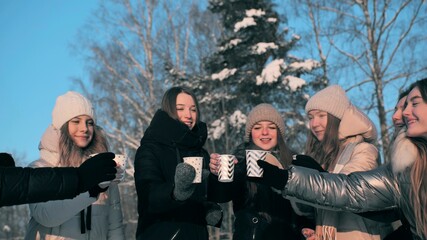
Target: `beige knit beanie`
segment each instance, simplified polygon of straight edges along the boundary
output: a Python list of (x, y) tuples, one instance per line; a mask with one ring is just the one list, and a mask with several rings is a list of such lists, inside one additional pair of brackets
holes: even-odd
[(250, 136), (252, 128), (257, 122), (264, 121), (270, 121), (274, 123), (278, 128), (284, 140), (285, 138), (285, 127), (283, 118), (281, 116), (277, 110), (270, 104), (263, 103), (254, 107), (249, 114), (247, 118), (244, 141), (249, 143), (250, 139)]
[(52, 124), (56, 129), (60, 129), (64, 123), (77, 116), (82, 115), (86, 115), (90, 116), (95, 121), (95, 114), (92, 105), (89, 100), (77, 92), (70, 91), (65, 94), (58, 97), (52, 113)]
[(319, 110), (327, 112), (331, 114), (341, 120), (345, 111), (351, 104), (349, 100), (346, 95), (345, 91), (338, 85), (331, 85), (318, 92), (309, 99), (305, 107), (306, 114), (307, 113), (312, 110)]

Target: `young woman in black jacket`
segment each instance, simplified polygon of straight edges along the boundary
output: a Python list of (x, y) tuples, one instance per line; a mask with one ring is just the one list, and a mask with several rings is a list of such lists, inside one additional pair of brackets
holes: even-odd
[(209, 156), (207, 152), (203, 147), (207, 137), (207, 128), (205, 123), (201, 122), (197, 100), (193, 93), (187, 89), (179, 87), (173, 87), (164, 94), (161, 108), (155, 114), (141, 141), (141, 144), (137, 151), (135, 159), (135, 183), (138, 196), (138, 211), (139, 215), (136, 239), (183, 239), (187, 240), (208, 239), (207, 225), (219, 225), (222, 212), (219, 205), (207, 201), (206, 197), (208, 169), (203, 172), (205, 176), (201, 183), (192, 183), (195, 176), (195, 169), (190, 165), (183, 162), (183, 158), (193, 156), (203, 157), (203, 168), (208, 168)]
[[(289, 200), (285, 199), (275, 192), (269, 187), (249, 181), (247, 176), (246, 151), (250, 149), (268, 151), (276, 157), (275, 165), (285, 169), (292, 163), (292, 152), (287, 146), (284, 140), (285, 136), (285, 126), (282, 117), (272, 105), (263, 103), (258, 105), (249, 113), (246, 124), (246, 129), (244, 141), (233, 153), (238, 161), (235, 166), (234, 181), (230, 183), (217, 182), (211, 192), (212, 198), (219, 202), (226, 202), (232, 200), (235, 218), (233, 236), (233, 240), (242, 240), (257, 239), (261, 240), (280, 239), (291, 239), (289, 240), (301, 239), (302, 235), (300, 233), (302, 226), (311, 226), (311, 222), (306, 218), (297, 216), (294, 212)], [(210, 160), (210, 171), (214, 174), (218, 174), (219, 164), (219, 155), (212, 152)]]

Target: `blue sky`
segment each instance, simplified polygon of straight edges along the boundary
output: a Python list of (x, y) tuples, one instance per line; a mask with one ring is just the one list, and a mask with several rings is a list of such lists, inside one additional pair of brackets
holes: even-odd
[(51, 113), (57, 97), (69, 90), (78, 90), (76, 85), (72, 84), (71, 77), (78, 77), (87, 79), (83, 67), (84, 62), (78, 55), (73, 54), (70, 44), (76, 43), (77, 30), (82, 27), (96, 8), (98, 1), (92, 0), (53, 0), (35, 1), (13, 0), (0, 0), (0, 130), (1, 134), (0, 141), (0, 152), (12, 152), (16, 158), (25, 158), (19, 165), (23, 165), (38, 158), (38, 143), (44, 131), (51, 121)]
[[(76, 77), (83, 79), (88, 78), (84, 70), (84, 62), (77, 54), (73, 53), (70, 45), (77, 43), (77, 32), (89, 19), (91, 15), (96, 9), (100, 0), (38, 0), (34, 1), (14, 0), (0, 0), (0, 130), (1, 134), (0, 141), (0, 152), (9, 152), (14, 154), (15, 158), (24, 158), (20, 165), (23, 165), (38, 158), (38, 143), (44, 131), (51, 122), (51, 112), (57, 97), (69, 90), (80, 90), (72, 83), (71, 78)], [(295, 22), (290, 21), (288, 26), (301, 28), (299, 21)], [(394, 105), (395, 98), (391, 99)]]

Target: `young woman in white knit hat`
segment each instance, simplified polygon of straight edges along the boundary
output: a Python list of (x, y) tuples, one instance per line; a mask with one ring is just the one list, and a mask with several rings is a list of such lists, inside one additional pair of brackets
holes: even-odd
[[(306, 105), (305, 110), (308, 116), (310, 129), (306, 145), (305, 153), (316, 160), (326, 172), (347, 174), (357, 171), (365, 171), (373, 169), (377, 167), (379, 154), (375, 144), (377, 133), (374, 125), (368, 117), (351, 103), (347, 97), (345, 92), (339, 85), (332, 85), (320, 91), (310, 98)], [(303, 234), (309, 238), (306, 239), (335, 240), (345, 240), (382, 239), (392, 230), (391, 225), (372, 221), (352, 213), (332, 211), (321, 209), (305, 208), (295, 203), (294, 208), (299, 214), (306, 215), (314, 215), (316, 223), (316, 230), (308, 229), (304, 229)]]
[[(284, 120), (275, 108), (269, 104), (263, 103), (254, 107), (248, 115), (245, 130), (244, 142), (237, 147), (233, 154), (237, 157), (237, 162), (235, 166), (234, 179), (233, 183), (227, 183), (217, 182), (210, 192), (212, 198), (219, 202), (226, 202), (232, 200), (235, 218), (233, 236), (233, 240), (260, 239), (264, 240), (275, 239), (300, 239), (300, 225), (304, 223), (309, 225), (309, 221), (302, 217), (298, 217), (293, 210), (289, 200), (283, 198), (278, 194), (273, 192), (271, 188), (255, 183), (247, 181), (247, 167), (245, 150), (260, 150), (269, 151), (275, 158), (273, 163), (282, 168), (287, 168), (292, 161), (292, 153), (285, 143), (285, 127)], [(210, 170), (213, 174), (218, 175), (219, 164), (219, 154), (212, 152), (210, 162)]]
[[(25, 239), (124, 239), (124, 232), (119, 192), (117, 183), (110, 182), (80, 194), (71, 200), (61, 200), (30, 204), (30, 220)], [(31, 167), (77, 167), (93, 154), (108, 155), (108, 146), (106, 138), (101, 128), (97, 126), (93, 107), (89, 100), (77, 92), (70, 91), (57, 98), (52, 114), (52, 122), (43, 135), (39, 145), (40, 159), (30, 164)]]

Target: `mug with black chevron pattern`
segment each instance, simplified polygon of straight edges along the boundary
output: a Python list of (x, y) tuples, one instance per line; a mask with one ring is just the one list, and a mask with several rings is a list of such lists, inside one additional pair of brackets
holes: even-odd
[(221, 155), (220, 156), (220, 165), (218, 173), (218, 181), (223, 182), (232, 182), (234, 177), (234, 163), (235, 155), (223, 154)]
[(263, 169), (258, 166), (257, 161), (261, 160), (265, 161), (266, 155), (269, 151), (257, 150), (246, 150), (246, 156), (247, 172), (247, 176), (250, 177), (262, 177), (263, 175)]

